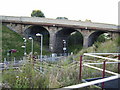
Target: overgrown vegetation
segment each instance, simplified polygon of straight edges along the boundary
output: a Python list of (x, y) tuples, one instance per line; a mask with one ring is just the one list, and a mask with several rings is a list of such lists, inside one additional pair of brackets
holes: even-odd
[[(3, 83), (5, 83), (12, 88), (40, 88), (38, 89), (47, 88), (58, 88), (76, 84), (81, 83), (79, 80), (79, 64), (78, 62), (80, 57), (79, 56), (84, 54), (82, 53), (91, 53), (95, 52), (106, 53), (104, 52), (114, 53), (118, 52), (118, 47), (119, 37), (118, 39), (112, 40), (108, 40), (104, 42), (99, 41), (99, 42), (94, 43), (94, 45), (88, 48), (84, 49), (84, 48), (77, 53), (72, 56), (64, 57), (59, 61), (54, 63), (49, 62), (45, 62), (33, 61), (33, 59), (29, 58), (26, 59), (27, 63), (23, 64), (18, 70), (14, 69), (4, 70), (2, 74), (3, 78), (2, 77)], [(3, 44), (6, 45), (6, 43), (12, 47), (11, 49), (13, 48), (18, 50), (19, 52), (19, 48), (17, 48), (18, 45), (21, 46), (23, 43), (22, 37), (19, 35), (17, 36), (19, 37), (10, 37), (14, 34), (12, 33), (17, 34), (14, 32), (10, 32), (9, 30), (10, 35), (8, 34), (6, 35), (8, 35)], [(83, 66), (83, 70), (82, 74), (84, 79), (99, 77), (101, 77), (101, 72), (90, 68), (84, 67)], [(111, 64), (113, 65), (107, 65), (107, 69), (110, 70), (117, 72), (116, 68), (117, 70), (116, 64)], [(99, 59), (88, 57), (84, 57), (84, 59), (88, 60), (92, 60), (88, 62), (98, 62), (102, 61)], [(14, 45), (10, 45), (10, 40), (12, 40), (13, 41)], [(14, 42), (14, 38), (18, 41), (18, 40), (20, 41), (18, 42), (15, 43)], [(8, 48), (10, 47), (4, 46), (3, 50)], [(21, 57), (23, 55), (23, 51), (18, 54), (19, 55), (20, 53)], [(95, 65), (98, 67), (102, 68), (102, 65)], [(31, 45), (29, 40), (28, 42), (28, 47), (30, 47), (29, 45)], [(3, 26), (3, 29), (6, 30), (7, 28)], [(39, 49), (39, 45), (35, 47)], [(30, 52), (30, 48), (29, 49), (27, 52)], [(110, 76), (108, 73), (106, 76)], [(6, 32), (3, 33), (4, 37), (5, 37), (4, 33)], [(42, 67), (42, 70), (39, 68)], [(13, 38), (13, 39), (8, 39), (11, 38)], [(20, 42), (21, 44), (19, 45), (19, 43)], [(36, 48), (35, 51), (37, 51)], [(15, 46), (16, 44), (17, 46)], [(9, 35), (9, 38), (8, 37)], [(83, 62), (84, 64), (84, 61)]]
[[(15, 57), (22, 57), (24, 54), (24, 48), (20, 47), (24, 45), (24, 43), (23, 36), (19, 35), (18, 33), (14, 32), (3, 25), (2, 26), (2, 55), (4, 59), (4, 57), (7, 58), (7, 54), (9, 50), (14, 49), (18, 50), (17, 51), (16, 53), (12, 53), (12, 55), (10, 56)], [(40, 51), (41, 50), (37, 48), (40, 48), (40, 46), (39, 42), (34, 42), (34, 52), (36, 52), (36, 55), (39, 55)], [(28, 38), (27, 40), (26, 45), (26, 51), (28, 55), (31, 51), (31, 42)], [(45, 55), (50, 54), (50, 53), (45, 46), (44, 48), (43, 46), (43, 55)]]
[(103, 43), (99, 42), (95, 42), (91, 47), (85, 48), (80, 51), (78, 51), (80, 52), (75, 55), (77, 56), (82, 55), (84, 53), (96, 53), (94, 52), (99, 53), (117, 53), (118, 51), (118, 38), (117, 38), (113, 40), (109, 40)]
[[(8, 70), (4, 70), (3, 75), (3, 83), (5, 83), (9, 86), (11, 87), (9, 88), (40, 88), (38, 89), (43, 88), (58, 88), (66, 86), (75, 84), (79, 83), (78, 75), (78, 71), (79, 70), (75, 71), (76, 67), (68, 67), (70, 68), (65, 67), (59, 68), (61, 67), (57, 67), (57, 65), (51, 66), (43, 65), (43, 69), (42, 71), (45, 71), (43, 72), (40, 71), (42, 70), (39, 70), (39, 66), (41, 66), (42, 67), (41, 65), (37, 64), (37, 61), (36, 63), (28, 62), (27, 63), (18, 69), (16, 70), (17, 69), (12, 69), (12, 67)], [(38, 66), (38, 70), (37, 68)]]
[(73, 32), (68, 38), (68, 52), (70, 53), (71, 52), (76, 53), (82, 49), (83, 47), (83, 37), (81, 33), (77, 31), (75, 32)]
[(28, 63), (24, 65), (19, 69), (18, 70), (12, 69), (12, 68), (7, 71), (4, 71), (3, 74), (3, 83), (8, 83), (8, 85), (12, 88), (48, 88), (49, 82), (47, 80), (48, 77), (45, 75), (39, 73), (41, 72), (36, 71), (34, 68), (34, 67), (32, 63)]

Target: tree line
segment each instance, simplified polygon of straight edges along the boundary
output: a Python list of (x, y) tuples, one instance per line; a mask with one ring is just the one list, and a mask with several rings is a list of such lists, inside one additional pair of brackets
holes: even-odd
[[(44, 13), (40, 10), (33, 10), (31, 14), (31, 17), (40, 17), (45, 18), (45, 17)], [(58, 17), (55, 19), (67, 19), (68, 21), (68, 18), (66, 17)]]

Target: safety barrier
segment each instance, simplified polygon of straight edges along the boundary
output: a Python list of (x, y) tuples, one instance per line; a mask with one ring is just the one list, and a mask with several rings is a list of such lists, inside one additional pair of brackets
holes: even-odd
[[(69, 86), (58, 89), (60, 90), (69, 89), (73, 89), (82, 88), (88, 86), (94, 85), (100, 83), (102, 83), (102, 90), (104, 87), (104, 82), (111, 81), (109, 80), (114, 80), (120, 78), (120, 77), (119, 73), (116, 73), (111, 71), (106, 70), (106, 63), (108, 64), (117, 63), (118, 63), (118, 72), (120, 71), (119, 68), (120, 70), (119, 66), (120, 62), (120, 60), (119, 60), (111, 58), (100, 56), (97, 55), (111, 55), (109, 54), (113, 55), (117, 55), (118, 57), (118, 59), (120, 59), (120, 53), (84, 53), (84, 55), (82, 56), (80, 56), (80, 64), (79, 62), (80, 66), (79, 64), (80, 68), (79, 75), (79, 79), (82, 80), (82, 70), (83, 66), (84, 66), (95, 69), (101, 71), (102, 71), (102, 79), (96, 80), (93, 81), (80, 84)], [(94, 57), (101, 59), (103, 59), (103, 63), (85, 63), (83, 64), (82, 60), (83, 62), (83, 56), (87, 56)], [(94, 66), (90, 66), (94, 64), (103, 64), (103, 68), (102, 69)], [(107, 78), (103, 78), (105, 77), (105, 73), (108, 73), (113, 75), (115, 75)], [(109, 61), (115, 61), (113, 62), (106, 62), (107, 59)]]

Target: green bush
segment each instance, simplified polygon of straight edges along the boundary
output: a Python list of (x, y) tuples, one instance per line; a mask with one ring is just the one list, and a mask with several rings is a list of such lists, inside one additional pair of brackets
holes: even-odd
[(115, 41), (109, 40), (111, 41), (108, 41), (104, 43), (99, 44), (99, 45), (96, 52), (103, 53), (101, 52), (106, 53), (114, 53), (118, 52), (118, 50), (117, 45)]
[(9, 84), (11, 88), (48, 88), (49, 82), (48, 77), (45, 76), (47, 75), (44, 75), (34, 69), (34, 67), (32, 63), (29, 63), (25, 65), (20, 68), (20, 70), (13, 70), (12, 68), (9, 70), (3, 72), (3, 83), (7, 83)]

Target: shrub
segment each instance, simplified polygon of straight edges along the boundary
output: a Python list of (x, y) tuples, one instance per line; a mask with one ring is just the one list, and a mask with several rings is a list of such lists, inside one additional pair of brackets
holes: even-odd
[(11, 88), (48, 88), (49, 82), (47, 81), (49, 81), (47, 77), (45, 76), (47, 75), (44, 75), (39, 72), (35, 70), (32, 63), (29, 63), (25, 65), (20, 68), (20, 70), (14, 70), (11, 68), (10, 70), (6, 71), (3, 72), (3, 83), (7, 83), (9, 84)]

